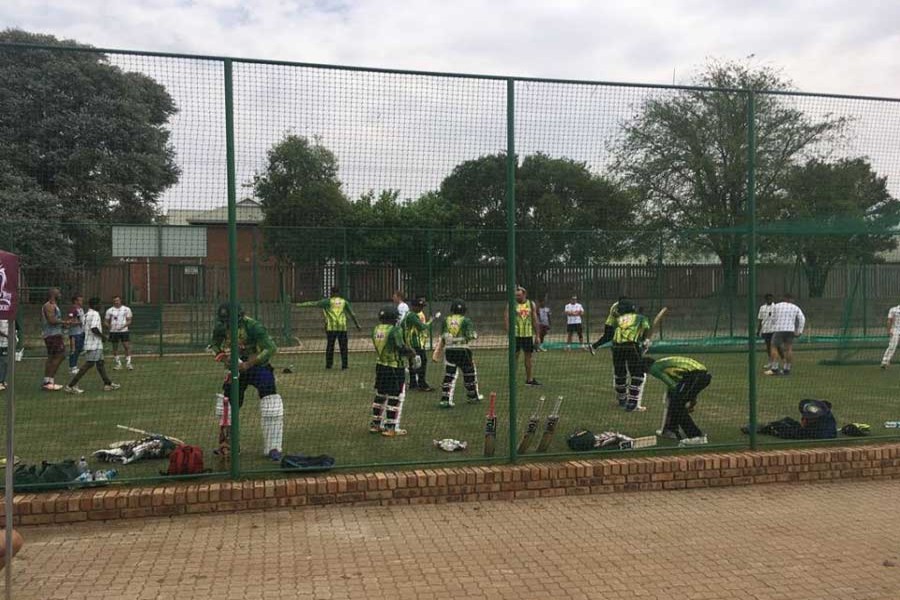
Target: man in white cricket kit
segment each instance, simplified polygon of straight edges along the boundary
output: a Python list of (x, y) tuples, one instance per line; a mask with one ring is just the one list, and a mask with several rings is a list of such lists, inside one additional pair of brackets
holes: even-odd
[(570, 303), (566, 304), (564, 309), (567, 319), (567, 345), (572, 343), (573, 333), (578, 335), (579, 344), (583, 344), (583, 322), (584, 308), (578, 301), (578, 297), (573, 295), (570, 300)]
[[(793, 343), (795, 338), (802, 335), (806, 321), (804, 313), (793, 301), (793, 297), (789, 294), (785, 294), (781, 302), (775, 304), (772, 341), (770, 356), (770, 368), (763, 373), (767, 375), (790, 375), (792, 367), (793, 355)], [(783, 357), (783, 364), (779, 366), (779, 355)]]
[(898, 341), (900, 341), (900, 304), (889, 309), (888, 318), (888, 323), (887, 327), (890, 338), (889, 344), (882, 358), (881, 368), (886, 369), (893, 357), (898, 345)]
[(133, 370), (130, 346), (130, 337), (129, 328), (132, 323), (133, 316), (131, 309), (123, 304), (121, 297), (117, 295), (113, 297), (113, 306), (108, 309), (105, 314), (105, 319), (109, 332), (109, 339), (112, 345), (115, 363), (113, 370), (121, 370), (122, 364), (118, 352), (119, 343), (121, 342), (124, 348), (126, 359), (126, 369)]

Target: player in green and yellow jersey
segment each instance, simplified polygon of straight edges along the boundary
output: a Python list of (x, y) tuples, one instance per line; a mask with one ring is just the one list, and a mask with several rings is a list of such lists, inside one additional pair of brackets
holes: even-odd
[(399, 313), (395, 305), (388, 305), (381, 309), (378, 316), (379, 324), (373, 329), (372, 339), (376, 354), (375, 388), (376, 392), (372, 407), (369, 431), (389, 437), (406, 435), (406, 430), (400, 428), (403, 403), (405, 398), (405, 357), (413, 357), (413, 367), (418, 368), (421, 360), (405, 342), (402, 328), (398, 325)]
[[(425, 346), (428, 340), (428, 333), (431, 326), (432, 320), (428, 318), (425, 312), (426, 299), (420, 296), (415, 298), (411, 303), (408, 311), (405, 315), (401, 314), (400, 319), (400, 325), (403, 330), (406, 345), (410, 347), (420, 359), (421, 366), (417, 368), (411, 367), (414, 359), (410, 358), (410, 378), (409, 389), (430, 392), (434, 389), (428, 385), (426, 380), (427, 362), (427, 356)], [(434, 318), (439, 320), (441, 313), (437, 312)]]
[(322, 300), (299, 303), (297, 307), (308, 307), (321, 308), (323, 312), (327, 339), (326, 352), (326, 369), (331, 369), (333, 365), (335, 340), (339, 343), (340, 350), (342, 370), (348, 369), (348, 353), (347, 316), (351, 318), (357, 330), (361, 329), (348, 300), (340, 296), (339, 286), (333, 286), (330, 291), (330, 297)]
[(690, 414), (695, 407), (699, 393), (711, 384), (712, 378), (705, 366), (696, 360), (686, 357), (672, 356), (654, 360), (644, 356), (643, 363), (649, 374), (663, 382), (667, 386), (666, 408), (662, 429), (656, 432), (658, 436), (681, 440), (681, 445), (686, 446), (707, 444), (708, 438), (696, 424)]
[[(520, 352), (524, 354), (524, 361), (526, 373), (526, 385), (535, 386), (542, 385), (533, 376), (533, 354), (535, 347), (540, 344), (537, 340), (539, 329), (539, 325), (537, 313), (533, 302), (528, 299), (526, 289), (520, 286), (516, 288), (515, 326), (516, 350), (517, 358)], [(509, 331), (510, 323), (509, 312), (505, 311), (505, 330)]]
[(644, 339), (650, 327), (650, 321), (635, 309), (633, 303), (627, 300), (621, 300), (617, 305), (615, 327), (612, 337), (612, 353), (614, 372), (614, 383), (616, 395), (619, 406), (630, 412), (638, 409), (645, 376), (642, 358), (642, 350)]
[(434, 354), (435, 361), (440, 353), (444, 353), (445, 372), (442, 384), (442, 393), (440, 406), (444, 408), (450, 408), (454, 407), (453, 396), (459, 371), (462, 371), (464, 384), (469, 402), (474, 404), (482, 399), (478, 388), (477, 371), (469, 344), (478, 338), (472, 320), (466, 316), (467, 308), (465, 302), (461, 300), (453, 300), (450, 305), (449, 314), (442, 323), (440, 340)]

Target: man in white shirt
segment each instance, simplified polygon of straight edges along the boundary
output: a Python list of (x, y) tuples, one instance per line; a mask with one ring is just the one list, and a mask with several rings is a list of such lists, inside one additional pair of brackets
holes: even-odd
[(885, 370), (890, 363), (897, 348), (900, 337), (900, 304), (889, 309), (888, 318), (888, 323), (887, 327), (890, 338), (889, 344), (882, 358), (881, 368)]
[(573, 334), (577, 333), (579, 344), (583, 344), (583, 321), (584, 308), (578, 301), (577, 296), (573, 295), (570, 300), (570, 303), (566, 304), (564, 309), (567, 319), (567, 345), (572, 343)]
[[(782, 301), (774, 305), (772, 347), (770, 354), (770, 368), (763, 373), (767, 375), (791, 375), (793, 353), (792, 351), (794, 339), (802, 335), (806, 321), (805, 316), (802, 311), (793, 301), (793, 297), (789, 294), (784, 294)], [(783, 363), (779, 369), (779, 356), (783, 357)]]
[(766, 294), (764, 297), (765, 303), (759, 307), (758, 318), (757, 337), (762, 337), (765, 343), (767, 362), (763, 370), (770, 370), (772, 367), (770, 356), (772, 352), (772, 338), (774, 331), (774, 311), (775, 303), (773, 294)]
[(91, 298), (88, 303), (89, 309), (84, 315), (83, 323), (85, 336), (83, 351), (85, 362), (77, 372), (67, 386), (62, 389), (67, 393), (74, 394), (81, 394), (85, 391), (77, 386), (82, 378), (92, 367), (96, 367), (104, 385), (104, 391), (114, 391), (121, 387), (117, 384), (112, 382), (106, 372), (103, 354), (103, 343), (106, 338), (103, 333), (101, 318), (98, 310), (101, 303), (100, 298)]
[(393, 293), (392, 298), (393, 301), (397, 306), (399, 317), (397, 324), (402, 323), (406, 315), (410, 310), (408, 305), (405, 301), (404, 293), (398, 290)]
[(117, 295), (113, 297), (113, 306), (106, 311), (105, 320), (110, 333), (109, 339), (112, 344), (115, 363), (114, 370), (121, 370), (122, 366), (118, 351), (119, 342), (123, 345), (126, 357), (126, 369), (133, 370), (130, 346), (130, 337), (129, 328), (132, 323), (133, 316), (131, 309), (123, 304), (121, 297)]

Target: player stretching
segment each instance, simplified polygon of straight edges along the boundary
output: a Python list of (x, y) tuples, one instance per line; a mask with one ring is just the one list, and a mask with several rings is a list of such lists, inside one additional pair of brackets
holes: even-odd
[(380, 433), (384, 436), (391, 437), (406, 435), (406, 430), (400, 428), (403, 404), (405, 397), (405, 370), (403, 366), (404, 357), (411, 357), (413, 361), (413, 369), (419, 369), (421, 358), (404, 342), (403, 329), (396, 324), (401, 315), (395, 305), (388, 305), (381, 309), (378, 315), (379, 324), (373, 330), (372, 339), (376, 352), (375, 387), (376, 393), (373, 401), (369, 429), (370, 433)]
[[(516, 288), (515, 328), (516, 344), (516, 357), (523, 352), (526, 375), (526, 385), (535, 386), (543, 385), (533, 377), (533, 354), (535, 347), (540, 344), (535, 341), (539, 327), (536, 309), (533, 302), (527, 299), (527, 291), (521, 286)], [(505, 310), (504, 315), (505, 319), (504, 324), (507, 332), (509, 328), (509, 312)]]
[(297, 307), (314, 307), (323, 309), (327, 339), (326, 352), (326, 369), (331, 369), (333, 365), (335, 340), (339, 343), (340, 350), (342, 370), (347, 370), (348, 364), (347, 315), (351, 318), (357, 330), (362, 330), (351, 308), (349, 301), (340, 296), (340, 288), (334, 285), (330, 291), (330, 297), (322, 300), (299, 303)]
[[(806, 321), (804, 313), (793, 301), (793, 297), (789, 294), (785, 294), (782, 301), (774, 305), (774, 314), (772, 344), (770, 355), (770, 369), (764, 371), (764, 375), (790, 375), (793, 361), (793, 346), (794, 340), (802, 335)], [(783, 357), (782, 369), (779, 371), (779, 357)]]
[(690, 414), (695, 407), (699, 393), (711, 384), (712, 378), (704, 365), (693, 359), (685, 357), (675, 356), (656, 359), (644, 356), (643, 363), (649, 374), (663, 382), (667, 386), (666, 409), (662, 429), (656, 432), (658, 436), (680, 440), (680, 446), (702, 445), (708, 443), (708, 438), (696, 424)]
[[(275, 376), (270, 360), (277, 351), (277, 347), (263, 325), (254, 319), (245, 316), (242, 310), (238, 307), (239, 389), (239, 406), (242, 406), (247, 387), (252, 385), (257, 390), (260, 400), (260, 413), (265, 455), (273, 461), (281, 461), (282, 455), (284, 407), (282, 397), (277, 393)], [(210, 346), (216, 353), (216, 361), (228, 364), (231, 341), (230, 305), (224, 302), (217, 310), (217, 321)], [(231, 382), (229, 377), (223, 386), (223, 393), (217, 397), (215, 410), (220, 423), (220, 444), (229, 435), (231, 422), (229, 399), (231, 388)]]
[(89, 309), (83, 316), (83, 320), (79, 321), (83, 326), (84, 330), (83, 353), (86, 362), (75, 373), (71, 381), (63, 389), (66, 393), (75, 394), (81, 394), (85, 391), (78, 387), (78, 383), (91, 368), (95, 367), (104, 384), (104, 391), (113, 391), (119, 389), (120, 385), (112, 382), (107, 374), (103, 353), (103, 343), (107, 340), (102, 331), (102, 322), (99, 312), (101, 301), (98, 297), (90, 298), (88, 303)]
[(630, 412), (639, 408), (644, 381), (644, 371), (642, 359), (642, 345), (650, 324), (646, 317), (638, 313), (629, 300), (618, 301), (616, 323), (612, 339), (612, 354), (614, 370), (614, 383), (616, 395), (619, 406)]
[(883, 356), (881, 364), (881, 369), (886, 369), (889, 365), (893, 357), (900, 339), (900, 304), (889, 309), (887, 326), (889, 337), (889, 344)]
[(445, 373), (442, 385), (442, 395), (440, 403), (441, 408), (450, 408), (454, 407), (453, 396), (459, 371), (462, 370), (464, 383), (469, 403), (479, 402), (482, 398), (479, 392), (476, 367), (469, 344), (478, 338), (473, 323), (466, 315), (467, 309), (465, 302), (461, 300), (453, 300), (450, 306), (450, 313), (443, 322), (441, 332), (441, 338), (434, 354), (436, 358), (443, 350), (445, 367)]

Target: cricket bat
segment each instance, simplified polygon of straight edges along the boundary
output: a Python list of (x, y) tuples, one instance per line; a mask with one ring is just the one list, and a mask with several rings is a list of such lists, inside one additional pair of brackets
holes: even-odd
[(538, 429), (540, 421), (540, 415), (545, 401), (545, 397), (541, 396), (536, 406), (534, 411), (531, 415), (527, 424), (526, 429), (517, 451), (520, 455), (526, 453)]
[(440, 338), (434, 348), (432, 356), (432, 360), (435, 362), (441, 362), (443, 353), (443, 340), (444, 339)]
[(649, 340), (658, 330), (668, 310), (668, 307), (663, 307), (656, 315), (653, 320), (651, 326), (645, 335), (645, 339)]
[(551, 443), (557, 427), (560, 417), (560, 409), (563, 397), (559, 396), (555, 403), (553, 408), (546, 418), (543, 435), (537, 448), (537, 452), (546, 452)]
[(186, 443), (181, 440), (172, 436), (156, 433), (151, 432), (118, 424), (116, 427), (120, 429), (132, 432), (141, 434), (148, 437), (161, 437), (166, 438), (177, 444), (183, 445)]
[(496, 392), (490, 392), (489, 408), (485, 423), (484, 456), (489, 457), (494, 456), (498, 420), (495, 412)]

